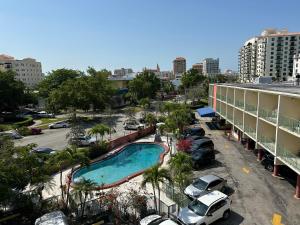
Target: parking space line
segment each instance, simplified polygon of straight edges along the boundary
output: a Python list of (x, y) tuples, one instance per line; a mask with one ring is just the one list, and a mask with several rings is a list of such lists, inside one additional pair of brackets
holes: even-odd
[(283, 225), (281, 222), (282, 216), (280, 214), (274, 213), (273, 215), (272, 224), (275, 225)]
[(249, 174), (250, 170), (248, 168), (244, 167), (241, 169), (247, 174)]

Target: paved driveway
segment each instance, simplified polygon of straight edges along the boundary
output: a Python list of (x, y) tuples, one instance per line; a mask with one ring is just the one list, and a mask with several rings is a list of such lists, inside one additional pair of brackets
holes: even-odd
[(271, 224), (274, 213), (282, 215), (282, 224), (287, 225), (296, 225), (300, 224), (300, 201), (294, 198), (295, 187), (286, 180), (273, 177), (270, 172), (266, 171), (256, 158), (252, 151), (245, 150), (240, 144), (235, 141), (229, 141), (224, 136), (222, 131), (210, 131), (207, 126), (203, 125), (207, 133), (213, 140), (215, 144), (216, 153), (216, 163), (209, 168), (193, 172), (195, 177), (211, 173), (216, 174), (228, 180), (229, 187), (228, 191), (233, 201), (232, 206), (233, 212), (231, 218), (227, 221), (217, 221), (214, 225), (267, 225)]

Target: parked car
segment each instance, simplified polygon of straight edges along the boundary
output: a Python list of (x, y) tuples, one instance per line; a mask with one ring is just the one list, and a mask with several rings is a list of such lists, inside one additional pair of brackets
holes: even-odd
[(195, 140), (204, 139), (210, 139), (210, 138), (206, 136), (202, 136), (195, 135), (191, 136), (190, 136), (185, 139), (192, 141), (190, 142), (194, 142)]
[(37, 135), (42, 133), (42, 129), (41, 128), (37, 128), (33, 127), (35, 128), (30, 128), (30, 131), (32, 135)]
[(69, 123), (68, 123), (64, 121), (59, 121), (61, 122), (56, 122), (51, 124), (47, 127), (49, 127), (49, 129), (61, 128), (65, 128), (69, 127)]
[(194, 135), (201, 136), (205, 136), (205, 130), (203, 128), (199, 127), (196, 127), (192, 128), (188, 128), (184, 130), (183, 134), (184, 138), (186, 138), (190, 136), (196, 136)]
[(46, 111), (40, 111), (39, 113), (38, 111), (38, 115), (37, 113), (38, 117), (43, 118), (54, 118), (55, 116), (55, 115), (51, 113), (47, 113)]
[(212, 140), (208, 138), (204, 138), (200, 139), (193, 141), (191, 146), (189, 150), (188, 151), (188, 152), (192, 152), (201, 148), (204, 148), (209, 149), (213, 151), (214, 149), (214, 144)]
[(159, 215), (151, 215), (149, 216), (148, 216), (142, 219), (139, 224), (142, 225), (178, 225), (178, 223), (173, 220), (169, 218), (164, 218)]
[(14, 131), (10, 131), (0, 132), (0, 137), (6, 137), (12, 139), (20, 139), (24, 137), (18, 133), (19, 132), (12, 130)]
[(32, 151), (33, 152), (37, 153), (52, 154), (56, 152), (56, 151), (51, 148), (47, 147), (35, 147), (37, 148), (33, 148)]
[(96, 144), (96, 139), (95, 137), (87, 136), (83, 136), (81, 137), (76, 138), (72, 138), (69, 140), (69, 144), (73, 145), (82, 146), (89, 146), (95, 144)]
[(200, 177), (197, 179), (183, 191), (189, 197), (195, 199), (193, 198), (197, 198), (201, 195), (207, 192), (211, 191), (218, 190), (223, 192), (225, 188), (227, 181), (224, 179), (218, 176), (214, 175), (207, 175)]
[(36, 218), (35, 225), (51, 225), (49, 224), (58, 225), (68, 225), (67, 217), (65, 216), (63, 212), (59, 211), (56, 211), (52, 212), (45, 214), (41, 217), (37, 219)]
[(189, 225), (204, 225), (202, 224), (208, 225), (222, 218), (225, 220), (230, 217), (231, 209), (231, 201), (228, 196), (223, 193), (219, 191), (213, 191), (196, 199), (189, 203), (187, 207), (183, 208), (179, 211), (178, 217), (178, 221), (182, 224)]
[(214, 162), (215, 158), (215, 152), (208, 148), (200, 148), (192, 152), (191, 156), (192, 160), (192, 164), (194, 168), (198, 168), (205, 165), (211, 164)]
[(124, 129), (127, 130), (135, 130), (142, 129), (144, 128), (144, 124), (142, 124), (135, 120), (128, 120), (124, 122)]

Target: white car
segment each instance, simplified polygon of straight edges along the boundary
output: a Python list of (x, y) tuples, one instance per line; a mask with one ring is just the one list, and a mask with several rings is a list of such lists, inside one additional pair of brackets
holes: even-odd
[(55, 116), (55, 115), (51, 113), (47, 113), (46, 111), (42, 111), (38, 112), (37, 116), (41, 118), (54, 118)]
[(20, 139), (24, 137), (22, 136), (16, 131), (6, 131), (4, 132), (0, 132), (0, 137), (7, 137), (13, 139)]
[(76, 138), (72, 138), (69, 140), (69, 144), (73, 145), (82, 146), (89, 146), (95, 144), (96, 144), (96, 139), (95, 137), (87, 136), (83, 136), (81, 137)]
[(178, 217), (178, 221), (182, 224), (189, 225), (207, 225), (211, 224), (217, 220), (222, 218), (224, 219), (228, 219), (230, 215), (231, 209), (231, 201), (228, 196), (223, 193), (219, 191), (213, 191), (196, 199), (189, 203), (187, 207), (183, 208), (179, 211)]
[(201, 195), (211, 191), (218, 190), (223, 192), (225, 190), (226, 180), (218, 176), (214, 175), (206, 175), (201, 177), (200, 177), (197, 179), (190, 185), (184, 190), (184, 194), (185, 194), (191, 198), (197, 198)]
[(69, 123), (68, 123), (64, 121), (59, 121), (61, 122), (56, 122), (51, 124), (47, 127), (49, 127), (49, 129), (61, 128), (65, 128), (69, 127)]
[(140, 221), (140, 225), (178, 225), (178, 223), (173, 220), (168, 218), (164, 218), (159, 215), (151, 215), (149, 216), (148, 216), (144, 218)]
[(124, 129), (127, 130), (134, 130), (143, 129), (144, 127), (144, 125), (135, 120), (127, 120), (129, 121), (125, 121), (124, 124)]

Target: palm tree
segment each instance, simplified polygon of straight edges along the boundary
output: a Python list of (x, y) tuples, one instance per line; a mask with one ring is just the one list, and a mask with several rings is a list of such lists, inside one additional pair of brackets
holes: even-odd
[(103, 137), (105, 134), (109, 134), (110, 130), (111, 129), (107, 126), (103, 124), (98, 124), (92, 128), (91, 127), (91, 131), (90, 129), (88, 133), (90, 135), (95, 135), (96, 137), (96, 143), (97, 141), (98, 133), (101, 137), (101, 141), (103, 141)]
[(170, 159), (169, 163), (172, 173), (174, 180), (178, 185), (182, 192), (185, 186), (189, 181), (189, 175), (191, 174), (192, 168), (192, 164), (191, 157), (187, 154), (183, 152), (178, 152), (175, 156)]
[(88, 195), (91, 195), (93, 190), (95, 190), (98, 184), (89, 179), (82, 178), (82, 179), (74, 184), (74, 191), (75, 195), (79, 198), (80, 202), (81, 213), (81, 217), (85, 216), (84, 215), (85, 206)]
[[(170, 176), (168, 170), (164, 168), (159, 168), (159, 165), (156, 165), (146, 170), (143, 175), (143, 180), (141, 186), (144, 187), (148, 183), (150, 183), (152, 186), (154, 197), (154, 203), (156, 211), (160, 212), (160, 187), (159, 183), (161, 183), (167, 180), (170, 182), (172, 181)], [(158, 200), (159, 204), (157, 207), (156, 195), (155, 188), (157, 188), (158, 192)]]
[(148, 113), (146, 116), (145, 120), (147, 124), (151, 125), (149, 126), (154, 126), (155, 125), (157, 120), (155, 115), (151, 113)]
[(146, 110), (149, 109), (150, 105), (150, 101), (149, 98), (142, 98), (141, 100), (140, 98), (139, 104), (142, 108), (143, 112), (143, 117), (146, 117)]

